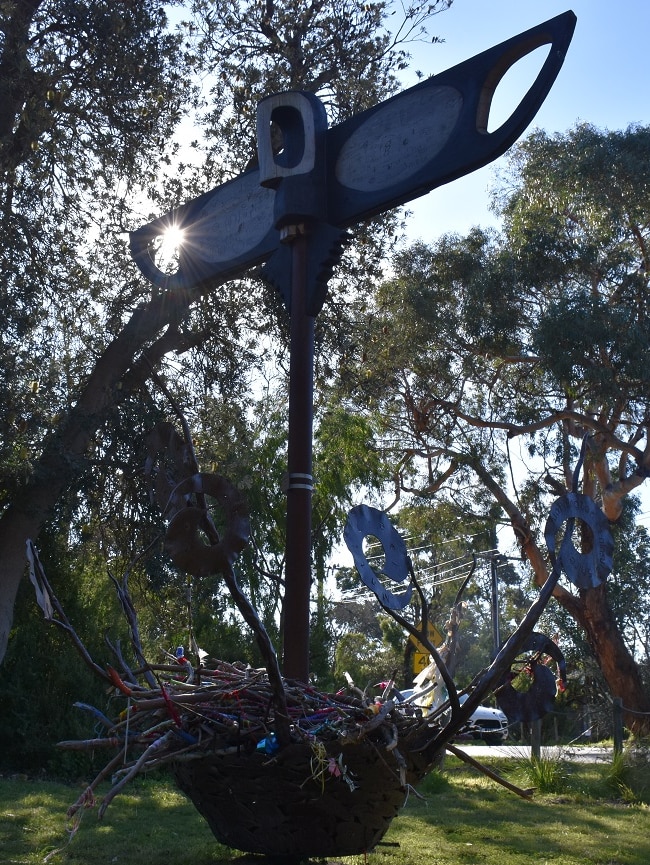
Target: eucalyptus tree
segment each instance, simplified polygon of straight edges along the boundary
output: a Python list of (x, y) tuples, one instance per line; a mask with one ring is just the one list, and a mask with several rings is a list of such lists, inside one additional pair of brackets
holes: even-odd
[[(326, 97), (332, 119), (339, 119), (389, 94), (397, 85), (396, 74), (405, 60), (404, 42), (421, 36), (428, 19), (451, 2), (416, 3), (404, 9), (404, 29), (386, 29), (390, 3), (355, 4), (351, 0), (260, 2), (137, 2), (109, 0), (28, 0), (0, 6), (0, 161), (3, 241), (1, 303), (3, 339), (0, 362), (0, 658), (5, 652), (16, 591), (24, 569), (25, 539), (36, 539), (44, 523), (56, 519), (58, 504), (66, 497), (86, 526), (104, 520), (111, 502), (116, 525), (128, 496), (136, 495), (137, 466), (145, 454), (138, 444), (147, 428), (169, 412), (166, 381), (182, 407), (194, 406), (198, 392), (245, 403), (252, 365), (264, 366), (259, 334), (280, 332), (277, 300), (248, 281), (243, 304), (241, 285), (205, 286), (193, 292), (152, 292), (129, 262), (124, 232), (245, 168), (253, 154), (255, 102), (276, 89), (298, 86)], [(359, 275), (374, 256), (359, 250), (350, 260)], [(196, 140), (182, 141), (189, 124)]]
[[(505, 518), (538, 587), (546, 581), (550, 567), (543, 531), (551, 502), (570, 491), (583, 443), (585, 448), (579, 489), (594, 499), (612, 525), (620, 519), (627, 495), (641, 488), (650, 473), (650, 346), (647, 339), (650, 296), (650, 128), (632, 127), (622, 132), (604, 132), (581, 124), (563, 136), (536, 132), (514, 148), (494, 202), (503, 220), (502, 232), (474, 229), (465, 237), (446, 235), (430, 247), (418, 243), (395, 257), (395, 276), (380, 288), (372, 313), (359, 321), (358, 344), (364, 348), (346, 370), (350, 403), (373, 410), (384, 424), (384, 444), (393, 464), (399, 493), (446, 499), (469, 512), (488, 514), (496, 503)], [(580, 626), (610, 688), (631, 711), (648, 712), (650, 704), (628, 636), (631, 623), (619, 628), (612, 606), (614, 588), (624, 579), (635, 581), (629, 568), (616, 569), (613, 580), (578, 589), (563, 578), (553, 592), (556, 600)], [(574, 542), (585, 556), (599, 543), (587, 517), (579, 519)], [(647, 727), (647, 716), (627, 713), (627, 724), (636, 731)]]

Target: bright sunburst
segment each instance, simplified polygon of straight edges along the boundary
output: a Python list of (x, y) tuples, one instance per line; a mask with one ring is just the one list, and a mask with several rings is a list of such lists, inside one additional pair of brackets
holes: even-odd
[(184, 240), (184, 229), (174, 225), (170, 225), (156, 240), (154, 247), (154, 256), (156, 266), (162, 271), (169, 274), (174, 273), (178, 269), (180, 249)]

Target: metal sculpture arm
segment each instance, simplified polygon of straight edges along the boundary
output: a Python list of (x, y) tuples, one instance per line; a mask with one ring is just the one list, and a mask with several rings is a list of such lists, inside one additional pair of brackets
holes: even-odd
[[(335, 232), (408, 201), (491, 162), (511, 146), (535, 116), (559, 73), (575, 27), (575, 14), (569, 11), (506, 41), (359, 114), (328, 130), (312, 93), (280, 93), (260, 103), (261, 121), (258, 137), (262, 169), (255, 168), (130, 233), (132, 258), (147, 278), (161, 289), (188, 289), (206, 282), (218, 282), (238, 275), (282, 252), (279, 226), (286, 222), (286, 216), (278, 212), (276, 196), (284, 197), (283, 182), (298, 175), (305, 181), (318, 179), (313, 192), (321, 198), (324, 184), (327, 199), (306, 207)], [(508, 69), (538, 47), (549, 44), (549, 54), (532, 86), (504, 123), (490, 134), (487, 129), (493, 94)], [(171, 226), (185, 231), (177, 272), (169, 274), (157, 268), (152, 255), (152, 243)], [(279, 155), (270, 154), (265, 126), (272, 119), (282, 127), (285, 150)], [(338, 235), (324, 245), (329, 256)], [(286, 153), (299, 152), (293, 163)], [(310, 190), (309, 181), (301, 189)]]

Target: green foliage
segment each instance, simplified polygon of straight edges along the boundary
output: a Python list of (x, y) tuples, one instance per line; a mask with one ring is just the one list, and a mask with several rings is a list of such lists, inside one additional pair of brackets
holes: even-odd
[[(642, 398), (649, 387), (644, 372), (648, 364), (648, 348), (643, 323), (636, 319), (633, 312), (623, 306), (612, 308), (611, 304), (601, 298), (590, 297), (586, 292), (560, 299), (546, 310), (533, 337), (533, 349), (548, 360), (549, 369), (557, 381), (563, 383), (566, 390), (583, 399), (597, 393), (599, 399), (613, 400), (619, 392), (622, 378), (629, 382), (630, 399)], [(610, 358), (610, 363), (602, 365), (603, 352)]]
[(404, 633), (400, 625), (395, 622), (390, 616), (384, 614), (378, 617), (382, 636), (382, 642), (387, 649), (392, 649), (398, 657), (403, 651), (404, 637)]
[[(394, 257), (393, 276), (377, 289), (376, 302), (356, 321), (361, 350), (349, 360), (340, 382), (343, 397), (377, 423), (379, 451), (393, 469), (395, 503), (417, 498), (434, 521), (443, 504), (468, 520), (494, 529), (505, 517), (514, 534), (498, 538), (513, 556), (519, 548), (537, 586), (545, 581), (550, 568), (543, 532), (551, 503), (570, 488), (581, 445), (586, 438), (586, 452), (578, 490), (595, 500), (612, 524), (626, 522), (624, 499), (642, 484), (650, 470), (646, 419), (650, 410), (647, 332), (650, 290), (648, 191), (650, 187), (650, 129), (641, 126), (610, 134), (582, 124), (565, 134), (534, 133), (515, 147), (495, 200), (504, 225), (500, 231), (471, 230), (465, 237), (447, 234), (431, 245), (415, 244)], [(581, 646), (593, 652), (611, 689), (625, 689), (625, 703), (646, 713), (650, 705), (640, 672), (647, 659), (645, 595), (623, 613), (624, 586), (643, 585), (645, 532), (626, 546), (627, 530), (620, 530), (620, 561), (607, 588), (576, 592), (564, 581), (554, 595), (583, 633)], [(507, 621), (519, 619), (529, 597), (528, 574), (508, 585)], [(593, 547), (588, 528), (575, 534), (579, 551), (587, 555)]]
[(519, 145), (513, 158), (511, 178), (516, 174), (514, 185), (501, 201), (507, 239), (520, 261), (518, 276), (525, 281), (533, 277), (537, 286), (544, 291), (537, 333), (533, 333), (532, 347), (538, 349), (557, 382), (579, 400), (608, 404), (623, 394), (630, 405), (647, 399), (648, 386), (645, 331), (648, 267), (645, 239), (648, 228), (646, 197), (650, 182), (647, 161), (650, 129), (635, 126), (620, 132), (602, 132), (584, 123), (565, 135), (534, 134)]
[(407, 8), (403, 28), (390, 32), (386, 27), (389, 18), (395, 11), (388, 2), (361, 4), (348, 0), (306, 3), (293, 0), (271, 4), (234, 0), (202, 0), (194, 5), (205, 21), (205, 27), (196, 44), (195, 51), (219, 56), (219, 78), (211, 90), (217, 108), (207, 116), (208, 128), (218, 130), (218, 138), (227, 146), (228, 162), (242, 167), (254, 155), (251, 149), (256, 103), (270, 93), (299, 89), (317, 93), (325, 103), (332, 122), (338, 122), (380, 101), (397, 88), (397, 73), (407, 65), (408, 57), (405, 42), (424, 37), (426, 24), (434, 14), (450, 6), (449, 0), (436, 0), (432, 3), (416, 2)]
[[(125, 231), (240, 171), (249, 163), (255, 142), (255, 102), (274, 91), (300, 87), (322, 95), (333, 123), (377, 101), (395, 89), (409, 41), (425, 38), (427, 21), (450, 2), (416, 3), (405, 9), (403, 26), (395, 28), (390, 3), (358, 4), (347, 1), (263, 4), (225, 0), (161, 4), (38, 0), (24, 4), (3, 3), (0, 12), (0, 171), (3, 282), (0, 291), (0, 529), (18, 513), (29, 513), (33, 538), (48, 517), (83, 562), (88, 546), (119, 575), (130, 569), (147, 637), (154, 646), (182, 634), (184, 576), (175, 574), (161, 553), (162, 517), (147, 503), (139, 469), (148, 456), (143, 442), (151, 427), (171, 414), (169, 397), (186, 412), (203, 466), (227, 473), (249, 493), (255, 534), (249, 555), (241, 560), (242, 580), (274, 635), (281, 590), (283, 520), (282, 464), (286, 443), (286, 314), (268, 290), (252, 280), (230, 282), (208, 298), (165, 295), (157, 331), (153, 324), (151, 292), (129, 259)], [(330, 549), (332, 528), (348, 493), (344, 486), (367, 483), (378, 471), (370, 426), (336, 409), (317, 426), (324, 448), (342, 445), (336, 461), (323, 453), (315, 535), (320, 558)], [(195, 586), (197, 629), (214, 649), (256, 658), (218, 586)], [(368, 289), (370, 263), (376, 272), (387, 228), (363, 228), (343, 270), (362, 296)], [(319, 336), (319, 346), (344, 344), (346, 304), (338, 300)], [(0, 654), (18, 578), (13, 563), (1, 586)], [(148, 563), (132, 565), (144, 549), (152, 554)], [(6, 528), (5, 547), (17, 534)]]
[(333, 673), (334, 663), (333, 659), (335, 642), (331, 617), (331, 604), (321, 595), (317, 600), (316, 607), (311, 616), (309, 641), (309, 656), (310, 678), (316, 687), (323, 691), (336, 691), (340, 685), (340, 681), (338, 685)]
[(124, 281), (124, 265), (115, 272), (116, 232), (125, 230), (122, 221), (129, 188), (149, 183), (155, 170), (150, 152), (166, 158), (180, 103), (190, 92), (179, 47), (180, 37), (168, 31), (164, 10), (152, 0), (118, 6), (110, 2), (61, 1), (3, 5), (0, 15), (0, 202), (0, 223), (4, 240), (0, 252), (0, 328), (3, 334), (0, 356), (0, 503), (5, 505), (32, 473), (46, 432), (56, 426), (73, 400), (72, 391), (88, 370), (89, 358), (104, 341), (99, 302), (110, 305)]
[[(474, 519), (453, 502), (438, 501), (437, 497), (431, 501), (417, 499), (401, 508), (397, 518), (400, 527), (409, 539), (410, 557), (417, 577), (429, 602), (428, 617), (441, 634), (446, 634), (446, 624), (463, 583), (472, 574), (461, 595), (462, 611), (452, 672), (460, 684), (468, 683), (489, 662), (494, 650), (491, 627), (491, 551), (495, 546), (495, 536), (490, 519)], [(499, 567), (500, 591), (500, 627), (504, 633), (507, 621), (529, 605), (515, 598), (508, 584), (514, 576), (501, 560)], [(412, 619), (420, 616), (413, 606)], [(516, 585), (520, 578), (515, 575)]]
[[(67, 777), (81, 777), (92, 771), (93, 758), (84, 753), (56, 750), (55, 743), (62, 740), (93, 738), (98, 733), (94, 716), (73, 706), (80, 700), (107, 712), (109, 699), (105, 686), (86, 666), (63, 631), (44, 622), (42, 613), (36, 604), (31, 584), (24, 582), (18, 597), (14, 630), (5, 662), (0, 669), (0, 735), (7, 746), (0, 753), (0, 770)], [(54, 546), (53, 552), (60, 563), (57, 568), (46, 554), (43, 558), (51, 568), (49, 575), (72, 621), (82, 624), (80, 634), (89, 651), (98, 660), (108, 653), (103, 641), (103, 630), (111, 631), (114, 640), (125, 634), (105, 574), (89, 571), (74, 573), (73, 567), (59, 547)]]
[(357, 687), (363, 690), (368, 689), (369, 694), (373, 693), (372, 688), (380, 682), (387, 681), (395, 671), (401, 670), (403, 653), (401, 648), (396, 649), (377, 640), (369, 638), (365, 633), (345, 633), (338, 641), (335, 653), (334, 676), (337, 687), (345, 687), (346, 682), (345, 673), (349, 674)]

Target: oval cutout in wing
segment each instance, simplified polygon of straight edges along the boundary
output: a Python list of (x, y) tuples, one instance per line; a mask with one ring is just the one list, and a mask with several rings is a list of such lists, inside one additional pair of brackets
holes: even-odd
[(508, 121), (513, 112), (513, 107), (520, 104), (535, 82), (551, 50), (551, 45), (543, 45), (538, 47), (518, 60), (506, 69), (494, 87), (488, 109), (486, 131), (490, 134), (496, 131)]

